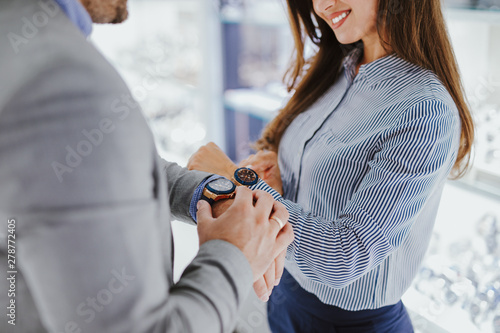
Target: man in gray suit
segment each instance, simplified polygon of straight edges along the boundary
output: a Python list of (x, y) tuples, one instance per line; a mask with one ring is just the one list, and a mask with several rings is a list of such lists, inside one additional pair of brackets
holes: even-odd
[[(238, 187), (233, 204), (220, 216), (214, 219), (209, 203), (199, 199), (206, 182), (216, 176), (189, 171), (158, 157), (150, 131), (139, 109), (119, 75), (85, 38), (91, 29), (91, 21), (119, 23), (127, 17), (126, 0), (54, 0), (0, 0), (0, 220), (2, 224), (0, 228), (0, 332), (93, 332), (228, 332), (234, 327), (237, 311), (253, 283), (261, 278), (294, 237), (289, 223), (281, 230), (279, 220), (287, 221), (288, 213), (267, 194)], [(199, 252), (175, 285), (172, 278), (173, 245), (169, 217), (192, 221), (196, 216), (196, 206), (198, 211)], [(212, 208), (224, 211), (227, 202)]]

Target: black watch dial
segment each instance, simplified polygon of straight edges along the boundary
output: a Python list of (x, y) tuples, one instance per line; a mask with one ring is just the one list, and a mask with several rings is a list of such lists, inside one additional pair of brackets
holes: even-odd
[(229, 194), (235, 191), (235, 184), (226, 178), (219, 178), (208, 183), (206, 186), (207, 189), (216, 194)]
[(240, 168), (235, 171), (235, 179), (241, 184), (246, 186), (250, 186), (256, 184), (258, 181), (258, 177), (257, 173), (253, 170), (248, 168)]

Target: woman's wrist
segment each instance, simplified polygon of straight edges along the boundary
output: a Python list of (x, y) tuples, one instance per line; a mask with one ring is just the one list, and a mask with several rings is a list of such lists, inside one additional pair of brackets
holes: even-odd
[(224, 175), (221, 175), (232, 181), (233, 181), (235, 171), (237, 170), (238, 166), (235, 164), (228, 164), (225, 169), (226, 170)]

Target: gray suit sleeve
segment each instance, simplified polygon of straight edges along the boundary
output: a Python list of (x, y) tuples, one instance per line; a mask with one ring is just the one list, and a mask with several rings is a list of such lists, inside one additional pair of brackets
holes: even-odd
[(169, 162), (161, 159), (160, 163), (162, 164), (162, 171), (167, 175), (168, 189), (169, 193), (174, 194), (169, 196), (169, 200), (172, 218), (185, 222), (194, 223), (194, 222), (189, 212), (189, 206), (191, 202), (194, 191), (201, 183), (205, 179), (211, 176), (211, 174), (198, 171), (191, 171), (181, 167), (175, 163)]
[[(18, 268), (22, 273), (42, 321), (49, 332), (183, 332), (228, 332), (233, 328), (238, 309), (251, 287), (252, 275), (250, 265), (241, 251), (231, 244), (223, 241), (212, 241), (205, 243), (178, 283), (172, 284), (169, 278), (172, 269), (169, 224), (165, 223), (168, 213), (161, 202), (161, 190), (155, 180), (155, 151), (149, 130), (139, 111), (121, 100), (125, 88), (116, 89), (117, 80), (98, 79), (102, 69), (92, 70), (87, 66), (56, 61), (59, 68), (48, 70), (26, 86), (1, 110), (0, 133), (0, 181), (2, 185), (0, 211), (3, 220), (14, 216), (17, 220)], [(170, 200), (177, 214), (186, 215), (185, 200), (205, 175), (189, 173), (168, 163), (163, 166), (172, 180), (168, 185), (179, 197)]]

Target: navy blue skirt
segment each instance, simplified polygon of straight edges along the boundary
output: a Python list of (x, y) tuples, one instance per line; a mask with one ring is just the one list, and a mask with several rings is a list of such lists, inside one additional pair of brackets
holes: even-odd
[(268, 319), (272, 333), (373, 333), (410, 333), (414, 332), (412, 324), (407, 312), (401, 301), (394, 305), (386, 306), (375, 310), (347, 311), (340, 308), (322, 303), (316, 296), (301, 288), (291, 275), (285, 269), (280, 285), (275, 287), (268, 303)]

